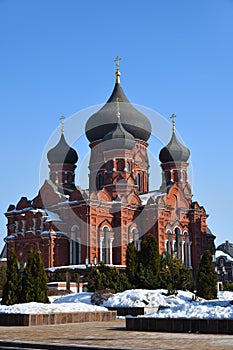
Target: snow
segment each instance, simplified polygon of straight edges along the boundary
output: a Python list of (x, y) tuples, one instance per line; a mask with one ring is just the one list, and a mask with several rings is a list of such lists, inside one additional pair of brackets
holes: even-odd
[(82, 264), (80, 265), (74, 265), (60, 266), (52, 268), (47, 268), (46, 271), (53, 272), (61, 270), (74, 270), (76, 269), (85, 270), (87, 269), (86, 265)]
[(178, 318), (180, 317), (185, 318), (233, 318), (233, 305), (231, 305), (231, 300), (233, 300), (233, 292), (219, 292), (218, 299), (214, 300), (210, 300), (199, 299), (195, 301), (195, 296), (193, 293), (186, 291), (178, 291), (177, 295), (166, 296), (166, 290), (129, 290), (115, 295), (102, 305), (107, 306), (117, 307), (115, 306), (128, 307), (143, 306), (152, 307), (159, 306), (160, 308), (158, 312), (145, 315), (141, 317)]
[(6, 235), (5, 239), (11, 239), (16, 238), (16, 235), (12, 234), (7, 236)]
[(26, 207), (28, 208), (19, 209), (21, 210), (14, 209), (10, 211), (8, 211), (4, 214), (9, 214), (13, 213), (16, 214), (17, 212), (17, 214), (32, 210), (34, 209), (31, 207)]
[(162, 196), (165, 194), (159, 191), (152, 191), (154, 192), (149, 192), (145, 194), (139, 195), (140, 199), (141, 199), (142, 205), (146, 205), (149, 199), (152, 198), (155, 200), (157, 197)]
[(93, 293), (83, 292), (84, 293), (79, 293), (71, 294), (61, 297), (60, 298), (55, 300), (54, 303), (58, 304), (63, 303), (83, 303), (88, 305), (92, 305), (91, 302), (91, 297)]
[(233, 261), (233, 259), (230, 255), (223, 252), (224, 251), (216, 250), (215, 255), (216, 258), (223, 257), (227, 258), (226, 259), (226, 261)]
[(45, 221), (45, 222), (49, 222), (51, 221), (56, 222), (60, 222), (62, 221), (60, 217), (57, 213), (50, 211), (46, 209), (47, 215), (48, 215)]
[[(135, 307), (152, 306), (150, 307), (161, 305), (163, 304), (163, 298), (161, 295), (162, 290), (150, 290), (137, 289), (133, 290), (127, 290), (121, 293), (114, 294), (111, 298), (104, 302), (104, 306), (111, 307)], [(164, 289), (164, 293), (166, 292)]]
[(29, 303), (17, 304), (10, 306), (0, 305), (0, 313), (11, 313), (18, 314), (16, 313), (35, 314), (44, 314), (64, 312), (66, 313), (71, 312), (83, 312), (107, 311), (106, 307), (100, 306), (92, 305), (90, 301), (91, 295), (93, 293), (78, 293), (80, 294), (69, 295), (62, 297), (57, 297), (57, 300), (53, 297), (49, 300), (53, 302), (50, 304), (46, 304), (33, 302)]
[(28, 314), (68, 312), (93, 311), (107, 311), (106, 307), (133, 307), (142, 306), (153, 307), (160, 306), (159, 311), (154, 313), (144, 315), (140, 317), (179, 318), (177, 317), (188, 318), (229, 318), (233, 319), (233, 305), (230, 304), (233, 299), (233, 292), (219, 292), (218, 299), (214, 300), (195, 299), (193, 293), (186, 291), (178, 291), (177, 295), (166, 296), (166, 290), (161, 289), (157, 290), (148, 290), (136, 289), (134, 290), (127, 290), (121, 293), (115, 294), (106, 301), (104, 302), (103, 306), (96, 306), (91, 304), (91, 299), (92, 293), (77, 293), (59, 297), (50, 297), (51, 304), (32, 303), (22, 304), (18, 304), (11, 306), (0, 305), (0, 313), (24, 313)]

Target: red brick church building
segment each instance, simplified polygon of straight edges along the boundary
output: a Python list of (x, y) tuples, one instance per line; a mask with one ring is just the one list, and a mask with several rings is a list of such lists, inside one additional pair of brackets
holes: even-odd
[(120, 73), (117, 65), (116, 81), (112, 94), (104, 106), (87, 120), (86, 127), (86, 136), (90, 144), (89, 189), (84, 191), (75, 185), (75, 170), (78, 159), (77, 152), (66, 141), (63, 125), (59, 141), (47, 154), (50, 172), (49, 177), (40, 189), (38, 195), (31, 200), (23, 196), (16, 205), (10, 205), (5, 215), (7, 219), (7, 233), (6, 240), (8, 257), (14, 247), (21, 263), (27, 260), (28, 251), (38, 246), (41, 252), (45, 267), (51, 267), (83, 264), (88, 261), (93, 264), (95, 258), (108, 264), (125, 265), (127, 244), (133, 241), (138, 251), (142, 241), (148, 232), (154, 234), (158, 241), (160, 253), (167, 251), (175, 256), (196, 273), (202, 253), (207, 249), (215, 252), (214, 241), (215, 237), (208, 228), (206, 221), (208, 216), (204, 208), (192, 200), (192, 194), (187, 171), (190, 152), (178, 139), (173, 123), (170, 142), (158, 153), (162, 171), (161, 185), (159, 189), (149, 190), (149, 163), (147, 149), (151, 131), (151, 125), (149, 119), (135, 108), (128, 100), (120, 84)]

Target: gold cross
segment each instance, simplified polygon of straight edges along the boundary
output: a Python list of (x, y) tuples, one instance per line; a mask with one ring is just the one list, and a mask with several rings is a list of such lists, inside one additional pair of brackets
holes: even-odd
[(116, 61), (116, 72), (118, 72), (120, 67), (119, 62), (121, 59), (121, 57), (117, 56), (116, 57), (114, 61), (115, 63)]
[(174, 114), (172, 114), (170, 118), (172, 119), (172, 130), (174, 133), (175, 129), (175, 121), (176, 115)]
[(63, 116), (60, 117), (61, 125), (61, 134), (64, 134), (64, 123), (65, 117)]

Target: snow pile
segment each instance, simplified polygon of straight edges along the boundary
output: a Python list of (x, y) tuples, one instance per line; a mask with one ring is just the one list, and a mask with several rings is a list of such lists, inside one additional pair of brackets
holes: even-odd
[(103, 306), (91, 305), (91, 299), (92, 293), (87, 293), (71, 294), (60, 297), (50, 304), (33, 303), (23, 304), (18, 304), (11, 306), (0, 305), (0, 313), (22, 313), (29, 314), (69, 312), (96, 311), (107, 311), (106, 307), (143, 307), (141, 306), (154, 307), (158, 306), (160, 307), (158, 312), (141, 316), (144, 317), (179, 318), (177, 317), (192, 318), (233, 318), (233, 305), (230, 304), (233, 299), (233, 292), (219, 292), (218, 297), (219, 299), (209, 301), (202, 299), (194, 300), (194, 294), (190, 292), (179, 291), (177, 295), (166, 296), (166, 290), (143, 290), (137, 289), (135, 290), (129, 290), (115, 294), (106, 301), (104, 301)]
[(165, 301), (165, 297), (162, 293), (166, 294), (166, 290), (149, 290), (139, 289), (136, 289), (132, 290), (127, 290), (121, 293), (114, 294), (113, 296), (103, 303), (104, 306), (109, 307), (143, 307), (147, 306), (152, 307), (160, 305), (167, 305)]
[(233, 292), (229, 291), (219, 291), (218, 294), (218, 299), (221, 300), (228, 300), (232, 301), (233, 299)]
[[(193, 293), (186, 291), (179, 291), (177, 295), (166, 295), (167, 291), (162, 289), (154, 290), (148, 290), (136, 289), (134, 290), (127, 290), (121, 293), (115, 294), (106, 301), (104, 301), (103, 306), (108, 307), (154, 307), (159, 306), (160, 310), (157, 312), (152, 314), (148, 314), (142, 317), (160, 317), (164, 318), (171, 317), (176, 318), (180, 317), (191, 318), (233, 318), (233, 305), (230, 304), (233, 299), (233, 292), (219, 292), (218, 299), (209, 301), (199, 298), (195, 302), (195, 296)], [(78, 294), (73, 294), (61, 297), (53, 303), (84, 303), (90, 305), (91, 303), (91, 297), (92, 293), (82, 293)]]
[(57, 313), (64, 312), (62, 313), (77, 312), (84, 312), (105, 311), (109, 311), (105, 307), (93, 305), (91, 305), (90, 300), (91, 293), (81, 293), (73, 295), (73, 299), (66, 299), (66, 297), (62, 297), (56, 300), (50, 304), (37, 303), (33, 302), (29, 303), (17, 304), (10, 306), (0, 305), (0, 313), (8, 313), (37, 314), (44, 314)]
[(11, 306), (6, 306), (4, 305), (0, 306), (0, 313), (29, 314), (42, 314), (59, 313), (64, 312), (62, 313), (77, 312), (84, 312), (105, 311), (109, 311), (104, 307), (89, 305), (88, 305), (84, 303), (75, 303), (47, 304), (31, 302), (31, 303), (20, 304), (16, 304)]
[(184, 302), (182, 299), (176, 298), (175, 300), (176, 302), (168, 308), (162, 309), (156, 315), (151, 313), (150, 317), (173, 318), (229, 318), (233, 318), (233, 308), (230, 303), (230, 301), (203, 301), (205, 300), (199, 301), (188, 301)]
[(142, 317), (180, 318), (178, 317), (191, 318), (233, 318), (233, 305), (230, 304), (233, 299), (233, 292), (219, 292), (218, 299), (209, 301), (202, 299), (195, 300), (193, 292), (179, 291), (177, 295), (166, 296), (166, 290), (128, 290), (124, 292), (115, 294), (115, 295), (102, 304), (107, 307), (137, 307), (145, 306), (150, 307), (159, 306), (160, 308), (158, 312), (151, 314), (147, 314)]
[(84, 293), (69, 294), (58, 298), (53, 302), (57, 304), (66, 303), (82, 303), (90, 305), (92, 305), (91, 302), (91, 297), (93, 293), (87, 292), (82, 292)]

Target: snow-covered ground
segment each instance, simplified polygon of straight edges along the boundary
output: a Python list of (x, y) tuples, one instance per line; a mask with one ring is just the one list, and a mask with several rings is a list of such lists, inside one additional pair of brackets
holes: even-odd
[(194, 295), (190, 292), (179, 291), (177, 295), (167, 296), (166, 294), (166, 290), (141, 290), (128, 290), (114, 295), (104, 302), (102, 306), (96, 306), (91, 304), (91, 297), (92, 293), (88, 293), (70, 294), (66, 296), (55, 298), (51, 298), (51, 304), (30, 303), (26, 304), (18, 304), (11, 306), (0, 305), (0, 313), (47, 313), (85, 311), (100, 311), (107, 310), (106, 307), (125, 307), (146, 306), (151, 307), (158, 306), (162, 307), (158, 312), (151, 314), (144, 315), (143, 317), (185, 317), (189, 318), (193, 317), (198, 318), (233, 318), (233, 305), (231, 305), (231, 301), (233, 301), (233, 292), (219, 292), (218, 299), (209, 301), (202, 299), (194, 301)]

